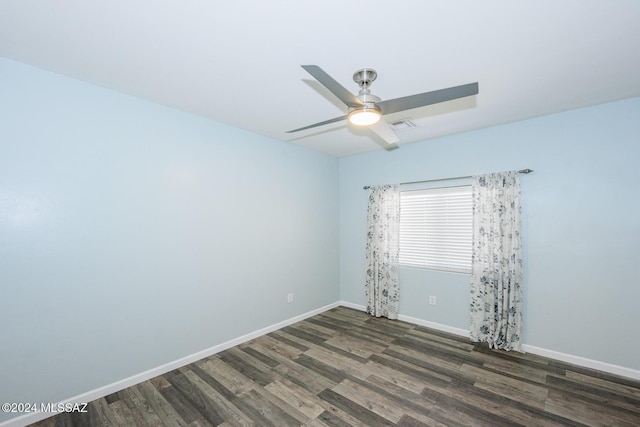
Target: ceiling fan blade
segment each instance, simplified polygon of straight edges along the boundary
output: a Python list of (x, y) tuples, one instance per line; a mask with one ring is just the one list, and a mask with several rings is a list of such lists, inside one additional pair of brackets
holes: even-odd
[(386, 142), (387, 144), (392, 145), (400, 141), (396, 134), (389, 125), (384, 119), (380, 119), (376, 124), (370, 126), (370, 129)]
[(331, 119), (321, 122), (310, 125), (296, 129), (287, 131), (286, 133), (292, 133), (312, 128), (344, 120), (348, 117), (346, 116), (347, 115)]
[(362, 105), (362, 102), (355, 95), (350, 92), (319, 67), (315, 65), (302, 65), (301, 67), (304, 69), (326, 88), (345, 104), (349, 107), (357, 107)]
[(478, 94), (478, 82), (464, 85), (452, 87), (395, 99), (380, 101), (375, 104), (381, 108), (383, 114), (389, 114), (402, 111), (452, 100)]

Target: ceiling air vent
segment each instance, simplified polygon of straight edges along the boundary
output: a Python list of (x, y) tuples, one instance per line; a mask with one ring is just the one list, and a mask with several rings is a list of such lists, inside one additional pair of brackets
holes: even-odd
[(410, 118), (404, 118), (406, 119), (397, 120), (393, 122), (390, 123), (391, 128), (396, 132), (399, 132), (407, 130), (416, 127), (415, 123), (412, 122)]

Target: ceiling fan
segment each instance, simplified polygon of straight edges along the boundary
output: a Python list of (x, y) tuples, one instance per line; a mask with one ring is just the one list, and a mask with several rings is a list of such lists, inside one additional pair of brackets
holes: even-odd
[(365, 68), (355, 72), (352, 79), (360, 86), (359, 95), (354, 95), (319, 67), (315, 65), (301, 65), (304, 69), (348, 107), (348, 114), (286, 132), (292, 133), (348, 119), (351, 124), (368, 127), (390, 145), (399, 141), (398, 137), (385, 120), (381, 120), (381, 116), (456, 99), (478, 94), (478, 83), (472, 83), (384, 101), (372, 94), (369, 88), (377, 76), (377, 71)]

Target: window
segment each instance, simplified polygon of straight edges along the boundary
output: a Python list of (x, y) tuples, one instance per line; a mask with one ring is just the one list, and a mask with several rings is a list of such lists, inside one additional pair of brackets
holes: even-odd
[(403, 266), (468, 273), (471, 271), (472, 231), (472, 193), (471, 186), (454, 187), (407, 191), (401, 191), (400, 240), (399, 264)]

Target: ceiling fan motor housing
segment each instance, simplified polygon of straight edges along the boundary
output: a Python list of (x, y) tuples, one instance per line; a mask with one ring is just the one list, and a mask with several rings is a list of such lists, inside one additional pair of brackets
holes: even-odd
[(364, 68), (355, 72), (352, 79), (357, 83), (360, 88), (357, 98), (363, 103), (364, 107), (358, 109), (374, 109), (380, 112), (380, 109), (374, 103), (381, 101), (381, 98), (371, 94), (369, 87), (377, 77), (377, 73), (374, 69)]

